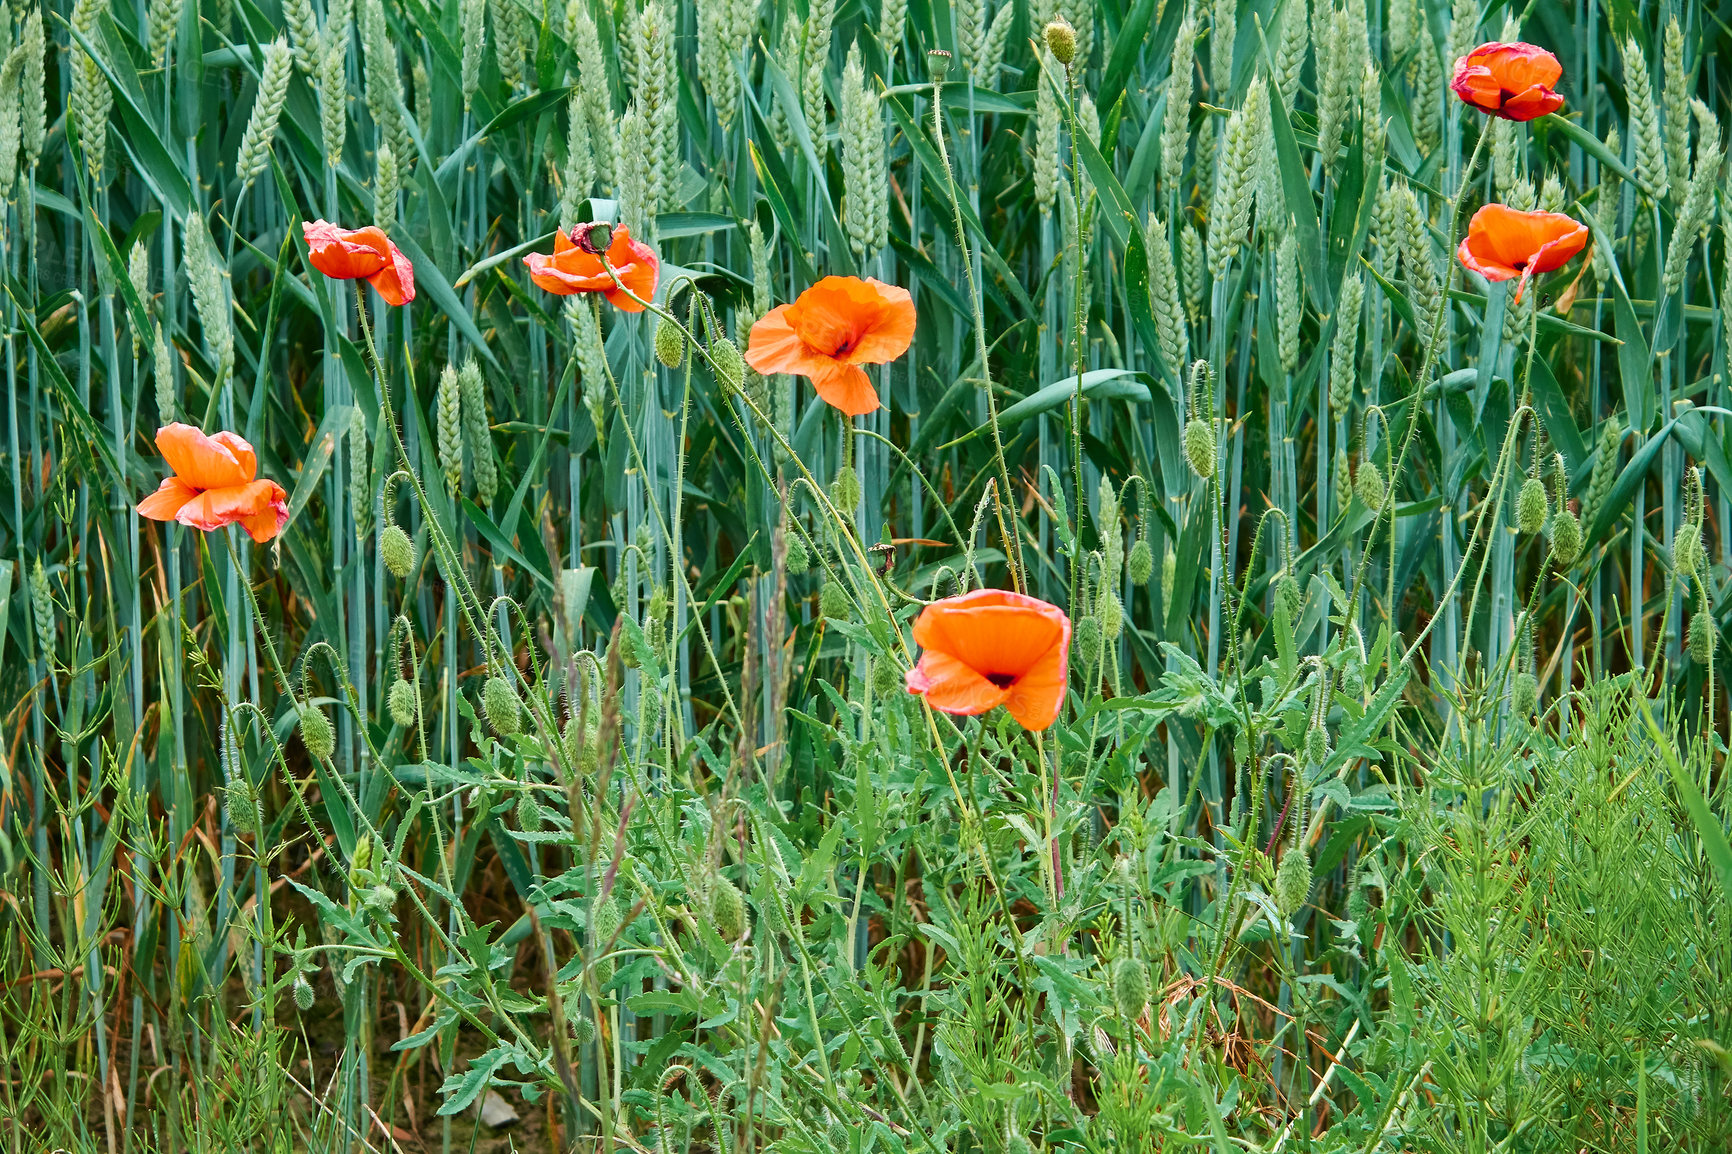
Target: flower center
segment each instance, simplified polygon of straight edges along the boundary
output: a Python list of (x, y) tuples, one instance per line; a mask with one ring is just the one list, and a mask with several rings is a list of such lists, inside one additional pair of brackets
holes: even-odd
[(1015, 675), (1000, 673), (989, 673), (984, 675), (988, 681), (998, 688), (1003, 689), (1008, 689), (1015, 683), (1016, 679)]
[(845, 338), (829, 355), (834, 358), (839, 358), (847, 355), (852, 349), (855, 343), (852, 338)]

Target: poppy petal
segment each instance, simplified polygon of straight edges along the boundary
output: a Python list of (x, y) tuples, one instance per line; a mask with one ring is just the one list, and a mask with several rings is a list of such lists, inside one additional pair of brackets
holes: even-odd
[(358, 279), (372, 276), (387, 266), (390, 244), (383, 231), (373, 225), (357, 230), (347, 230), (323, 220), (303, 223), (303, 235), (309, 249), (309, 261), (318, 271), (334, 279)]
[(245, 484), (253, 479), (256, 465), (250, 444), (233, 434), (223, 434), (221, 439), (208, 437), (195, 427), (181, 423), (172, 423), (159, 429), (155, 443), (173, 473), (191, 488), (200, 490)]
[(866, 283), (876, 290), (877, 296), (866, 311), (859, 338), (848, 358), (853, 363), (885, 363), (896, 359), (906, 353), (912, 341), (916, 322), (916, 313), (909, 290), (868, 279)]
[(827, 360), (809, 372), (814, 388), (820, 398), (849, 417), (863, 415), (876, 411), (880, 406), (880, 400), (865, 372), (856, 365)]
[(744, 359), (755, 370), (763, 375), (786, 373), (810, 376), (832, 363), (830, 358), (815, 354), (802, 343), (794, 326), (798, 316), (798, 305), (783, 305), (775, 308), (754, 324), (750, 332)]
[(163, 480), (158, 489), (140, 502), (136, 508), (140, 516), (157, 521), (172, 521), (186, 503), (198, 495), (198, 491), (177, 477), (171, 476)]
[(368, 278), (369, 282), (388, 304), (399, 307), (415, 299), (416, 294), (412, 262), (394, 245), (389, 245), (390, 262), (382, 269)]
[(1004, 702), (1011, 691), (998, 686), (957, 658), (935, 650), (928, 650), (913, 669), (904, 676), (908, 692), (923, 696), (932, 707), (943, 712), (961, 715), (975, 715), (986, 712)]
[(1004, 703), (1007, 709), (1023, 727), (1032, 731), (1044, 730), (1055, 721), (1063, 704), (1068, 674), (1068, 642), (1049, 649), (1025, 675), (1012, 686)]
[(1069, 623), (1061, 610), (1038, 599), (1003, 590), (980, 590), (928, 606), (916, 621), (913, 639), (925, 649), (935, 649), (955, 656), (986, 675), (1002, 675), (1014, 680), (1023, 678), (1054, 649), (1068, 645)]
[(1499, 114), (1507, 119), (1522, 122), (1533, 120), (1560, 109), (1565, 103), (1562, 95), (1541, 86), (1534, 86), (1505, 100)]
[(234, 486), (213, 489), (202, 492), (182, 506), (175, 519), (182, 524), (205, 531), (211, 531), (242, 521), (256, 541), (269, 540), (287, 520), (286, 492), (273, 482), (266, 480)]

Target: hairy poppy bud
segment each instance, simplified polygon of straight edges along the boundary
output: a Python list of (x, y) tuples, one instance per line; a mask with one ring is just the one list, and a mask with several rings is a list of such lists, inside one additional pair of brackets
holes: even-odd
[(1679, 528), (1673, 543), (1673, 562), (1680, 576), (1693, 576), (1702, 567), (1703, 551), (1700, 529), (1694, 522), (1687, 522)]
[(824, 582), (820, 591), (820, 609), (823, 617), (846, 621), (851, 618), (851, 604), (847, 594), (840, 583), (832, 580)]
[(1161, 588), (1163, 609), (1170, 606), (1173, 599), (1176, 580), (1176, 554), (1170, 547), (1165, 553), (1163, 557), (1161, 579)]
[(574, 1039), (579, 1046), (586, 1046), (595, 1040), (596, 1034), (595, 1024), (587, 1015), (579, 1014), (570, 1019), (572, 1027)]
[(1099, 661), (1102, 649), (1102, 623), (1098, 617), (1091, 615), (1083, 618), (1077, 625), (1074, 638), (1077, 657), (1085, 669), (1090, 669)]
[(654, 339), (655, 353), (658, 359), (670, 369), (680, 369), (684, 363), (686, 351), (686, 342), (684, 334), (677, 325), (666, 320), (662, 320), (657, 325)]
[(1561, 568), (1568, 568), (1578, 559), (1582, 546), (1582, 529), (1576, 515), (1567, 509), (1560, 509), (1553, 519), (1551, 530), (1552, 548), (1555, 559)]
[(415, 688), (408, 680), (400, 678), (390, 686), (387, 699), (388, 711), (392, 719), (397, 725), (407, 728), (414, 724), (417, 712), (417, 705)]
[(861, 499), (861, 488), (857, 475), (851, 466), (844, 465), (838, 471), (830, 488), (830, 496), (839, 511), (846, 514), (852, 514), (857, 510)]
[(297, 975), (293, 983), (292, 989), (293, 1001), (298, 1010), (304, 1012), (310, 1010), (314, 1003), (315, 992), (312, 986), (306, 979), (304, 975)]
[(1278, 611), (1284, 608), (1290, 625), (1296, 625), (1303, 608), (1303, 603), (1298, 583), (1290, 571), (1284, 573), (1276, 584), (1275, 595), (1275, 605)]
[(1538, 684), (1536, 676), (1530, 670), (1516, 673), (1512, 681), (1510, 691), (1510, 700), (1512, 712), (1518, 717), (1525, 719), (1531, 718), (1538, 709)]
[(1544, 485), (1538, 478), (1529, 477), (1524, 483), (1519, 493), (1517, 507), (1517, 529), (1524, 534), (1536, 534), (1544, 527), (1548, 509), (1548, 500)]
[(889, 658), (884, 658), (874, 663), (872, 671), (872, 686), (874, 694), (881, 698), (893, 698), (904, 687), (904, 675)]
[(718, 934), (726, 941), (736, 941), (744, 934), (746, 923), (746, 912), (742, 893), (728, 878), (717, 876), (712, 882), (709, 902), (712, 922)]
[(786, 536), (785, 570), (790, 575), (797, 576), (806, 573), (810, 566), (810, 556), (802, 536), (796, 531)]
[(1355, 481), (1355, 492), (1361, 502), (1369, 509), (1375, 512), (1381, 511), (1386, 495), (1386, 487), (1384, 479), (1378, 467), (1372, 461), (1363, 461), (1360, 465)]
[(1291, 918), (1304, 904), (1311, 886), (1312, 871), (1307, 852), (1302, 845), (1294, 845), (1284, 854), (1276, 872), (1274, 883), (1274, 895), (1277, 906), (1285, 917)]
[(722, 337), (713, 341), (709, 347), (709, 352), (713, 365), (716, 382), (724, 397), (731, 397), (740, 391), (744, 380), (745, 364), (738, 347), (728, 338)]
[(1075, 59), (1077, 44), (1076, 30), (1061, 16), (1046, 24), (1043, 34), (1046, 45), (1060, 64), (1068, 68)]
[(379, 546), (381, 557), (387, 571), (400, 580), (406, 578), (412, 570), (416, 560), (414, 544), (407, 532), (395, 524), (386, 526), (380, 535)]
[(1326, 728), (1320, 724), (1314, 724), (1308, 730), (1304, 739), (1306, 758), (1314, 765), (1320, 766), (1326, 763), (1330, 755), (1331, 749)]
[(1113, 963), (1111, 970), (1112, 993), (1115, 1005), (1121, 1016), (1127, 1019), (1134, 1020), (1140, 1017), (1147, 1003), (1149, 989), (1146, 967), (1130, 956), (1122, 956)]
[(1116, 640), (1121, 634), (1123, 629), (1124, 613), (1122, 605), (1115, 594), (1110, 590), (1104, 590), (1098, 608), (1103, 636), (1109, 640)]
[(1706, 665), (1712, 661), (1715, 645), (1715, 624), (1711, 614), (1707, 609), (1703, 608), (1698, 610), (1692, 617), (1687, 632), (1687, 643), (1691, 658), (1699, 664)]
[[(590, 946), (594, 956), (599, 957), (601, 951), (606, 948), (618, 932), (622, 923), (622, 915), (616, 902), (610, 898), (596, 902), (591, 913)], [(593, 962), (598, 983), (604, 986), (613, 978), (615, 965), (613, 959), (607, 958)]]
[(1139, 537), (1132, 546), (1127, 561), (1127, 573), (1134, 585), (1146, 585), (1153, 573), (1153, 565), (1152, 550), (1146, 538)]
[(331, 723), (322, 710), (308, 702), (301, 706), (299, 721), (302, 744), (309, 754), (317, 760), (328, 760), (335, 751), (335, 735)]
[(516, 809), (516, 818), (519, 829), (525, 832), (535, 832), (541, 829), (541, 811), (531, 791), (526, 789), (520, 795)]
[(1192, 471), (1199, 477), (1209, 478), (1214, 476), (1216, 467), (1216, 446), (1214, 434), (1208, 423), (1200, 418), (1193, 418), (1186, 424), (1183, 435), (1184, 451)]
[(251, 782), (243, 773), (235, 777), (232, 784), (225, 789), (225, 801), (230, 823), (237, 833), (250, 834), (257, 831), (258, 823), (256, 804), (256, 793)]
[(494, 675), (488, 679), (483, 688), (482, 699), (483, 709), (489, 724), (498, 736), (507, 738), (519, 733), (521, 726), (521, 701), (511, 684), (502, 676)]

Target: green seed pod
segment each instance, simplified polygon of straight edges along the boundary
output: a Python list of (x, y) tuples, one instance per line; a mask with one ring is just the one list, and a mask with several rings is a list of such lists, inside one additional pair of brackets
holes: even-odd
[(1693, 522), (1686, 522), (1678, 530), (1674, 540), (1672, 552), (1675, 567), (1680, 576), (1688, 577), (1696, 574), (1702, 566), (1704, 554), (1699, 526)]
[(484, 686), (482, 696), (483, 709), (489, 724), (500, 738), (509, 738), (521, 730), (521, 702), (514, 688), (503, 676), (495, 675), (488, 679)]
[(1560, 509), (1553, 517), (1551, 529), (1552, 550), (1559, 568), (1569, 568), (1579, 557), (1582, 546), (1582, 529), (1576, 515), (1567, 509)]
[(298, 974), (294, 980), (292, 988), (293, 1001), (298, 1010), (305, 1012), (310, 1010), (314, 1004), (315, 992), (312, 986), (303, 975)]
[(258, 819), (256, 804), (256, 793), (250, 780), (243, 774), (235, 777), (232, 783), (225, 789), (225, 802), (230, 824), (236, 832), (243, 834), (257, 833)]
[(1539, 690), (1536, 676), (1530, 670), (1516, 673), (1510, 686), (1510, 700), (1512, 712), (1518, 717), (1525, 720), (1531, 718), (1537, 712)]
[(1523, 484), (1518, 496), (1517, 509), (1517, 529), (1524, 534), (1537, 534), (1544, 526), (1548, 511), (1548, 500), (1544, 485), (1538, 478), (1529, 477)]
[(831, 499), (839, 511), (845, 514), (852, 514), (857, 510), (861, 499), (861, 488), (857, 475), (851, 466), (844, 465), (838, 471), (830, 488)]
[(596, 1029), (591, 1017), (581, 1014), (569, 1018), (573, 1032), (573, 1038), (579, 1046), (587, 1046), (596, 1039)]
[(791, 576), (803, 575), (810, 567), (810, 556), (802, 535), (797, 530), (786, 535), (785, 570)]
[(1113, 1000), (1120, 1015), (1125, 1019), (1134, 1020), (1140, 1017), (1147, 1003), (1149, 990), (1146, 967), (1131, 956), (1122, 956), (1113, 963), (1111, 970), (1111, 981)]
[(1307, 731), (1304, 739), (1305, 755), (1311, 764), (1320, 766), (1326, 763), (1330, 755), (1331, 749), (1326, 727), (1320, 724), (1314, 724)]
[(725, 398), (730, 398), (739, 392), (744, 381), (746, 367), (738, 347), (728, 338), (720, 337), (712, 341), (709, 351), (717, 384)]
[(833, 580), (826, 580), (822, 586), (820, 592), (820, 609), (823, 617), (844, 621), (850, 620), (852, 615), (850, 599), (840, 583)]
[[(611, 898), (595, 903), (591, 916), (590, 946), (598, 955), (601, 950), (605, 949), (618, 932), (622, 923), (622, 916), (618, 904)], [(615, 966), (612, 957), (595, 961), (594, 966), (598, 983), (604, 987), (613, 979)]]
[(1386, 485), (1380, 470), (1374, 462), (1367, 460), (1361, 463), (1355, 479), (1355, 492), (1362, 504), (1374, 512), (1381, 511), (1386, 495)]
[(746, 928), (746, 912), (742, 892), (728, 879), (719, 875), (712, 881), (709, 904), (712, 923), (718, 934), (725, 940), (731, 942), (739, 940)]
[(1045, 26), (1043, 33), (1046, 46), (1060, 65), (1069, 68), (1076, 56), (1077, 42), (1076, 29), (1061, 15)]
[(301, 705), (299, 721), (302, 744), (309, 754), (317, 760), (328, 760), (335, 751), (335, 735), (331, 723), (322, 710), (309, 703)]
[(416, 552), (413, 541), (405, 530), (394, 524), (390, 524), (382, 531), (379, 541), (380, 554), (387, 571), (399, 580), (406, 579), (415, 566)]
[(1163, 609), (1170, 607), (1174, 594), (1176, 578), (1176, 554), (1170, 547), (1163, 556), (1161, 578), (1161, 588)]
[(1139, 537), (1134, 543), (1130, 551), (1127, 562), (1127, 573), (1134, 585), (1142, 586), (1147, 584), (1153, 573), (1152, 549), (1146, 538)]
[(1303, 602), (1298, 583), (1290, 570), (1283, 573), (1277, 582), (1275, 592), (1275, 606), (1277, 610), (1284, 609), (1290, 626), (1297, 624), (1303, 609)]
[(408, 680), (399, 678), (390, 687), (387, 698), (388, 712), (395, 724), (407, 728), (414, 724), (417, 716), (417, 704), (415, 687)]
[(1100, 659), (1102, 648), (1102, 623), (1098, 617), (1091, 615), (1082, 619), (1078, 624), (1075, 631), (1074, 642), (1078, 659), (1085, 670), (1091, 670)]
[(658, 323), (655, 331), (654, 344), (656, 357), (666, 366), (671, 369), (678, 369), (683, 366), (686, 353), (686, 342), (684, 334), (676, 324), (663, 320)]
[(1687, 643), (1691, 658), (1699, 664), (1708, 665), (1712, 661), (1716, 640), (1716, 627), (1711, 613), (1705, 607), (1697, 611), (1692, 617), (1687, 630)]
[(903, 677), (901, 673), (890, 659), (885, 658), (874, 662), (872, 673), (872, 686), (874, 695), (880, 698), (890, 698), (903, 687)]
[(1097, 607), (1104, 638), (1110, 641), (1116, 641), (1122, 633), (1124, 621), (1124, 610), (1115, 593), (1109, 590), (1104, 590)]
[(1295, 845), (1284, 854), (1276, 872), (1274, 883), (1274, 897), (1277, 906), (1285, 917), (1291, 918), (1304, 904), (1311, 888), (1312, 870), (1308, 855), (1303, 846)]
[(1193, 418), (1185, 426), (1183, 437), (1185, 455), (1192, 470), (1198, 477), (1209, 478), (1214, 476), (1216, 467), (1216, 449), (1215, 436), (1208, 423), (1200, 418)]

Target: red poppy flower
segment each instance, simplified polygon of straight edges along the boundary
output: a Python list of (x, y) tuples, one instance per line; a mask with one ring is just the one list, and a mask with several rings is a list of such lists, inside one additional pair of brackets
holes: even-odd
[(303, 223), (304, 238), (309, 249), (309, 259), (314, 268), (332, 279), (366, 279), (388, 304), (400, 306), (416, 298), (412, 264), (377, 226), (351, 230), (321, 220)]
[(1002, 590), (980, 590), (932, 603), (924, 609), (913, 626), (914, 640), (925, 649), (919, 663), (905, 675), (907, 691), (924, 697), (933, 708), (953, 714), (974, 716), (1002, 704), (1026, 730), (1044, 730), (1056, 719), (1066, 691), (1070, 621), (1060, 608), (1030, 596)]
[(1513, 121), (1529, 121), (1562, 108), (1565, 99), (1552, 88), (1562, 76), (1561, 63), (1549, 52), (1530, 43), (1493, 43), (1483, 44), (1456, 62), (1451, 88), (1462, 101), (1485, 112)]
[(917, 315), (908, 290), (868, 278), (829, 276), (817, 282), (792, 303), (775, 308), (753, 326), (744, 360), (761, 374), (790, 373), (810, 377), (820, 398), (850, 417), (874, 412), (881, 402), (860, 364), (885, 363), (901, 356), (911, 344)]
[(159, 428), (155, 444), (174, 473), (136, 507), (140, 515), (156, 521), (171, 521), (209, 532), (237, 522), (260, 544), (274, 538), (288, 519), (287, 493), (273, 481), (256, 479), (256, 455), (248, 442), (227, 430), (209, 437), (190, 425), (175, 423)]
[[(615, 307), (628, 312), (641, 312), (644, 308), (632, 295), (645, 301), (653, 299), (659, 272), (659, 261), (653, 249), (631, 237), (628, 226), (613, 226), (606, 253), (607, 262), (628, 294), (615, 284), (599, 256), (578, 244), (576, 239), (562, 231), (556, 234), (553, 255), (535, 253), (523, 258), (534, 282), (545, 291), (559, 295), (599, 292)], [(582, 225), (572, 231), (577, 234)]]
[(1521, 211), (1495, 202), (1481, 207), (1471, 219), (1468, 231), (1457, 252), (1463, 266), (1495, 282), (1521, 277), (1515, 297), (1518, 301), (1531, 276), (1558, 269), (1584, 248), (1590, 234), (1586, 226), (1563, 214)]

